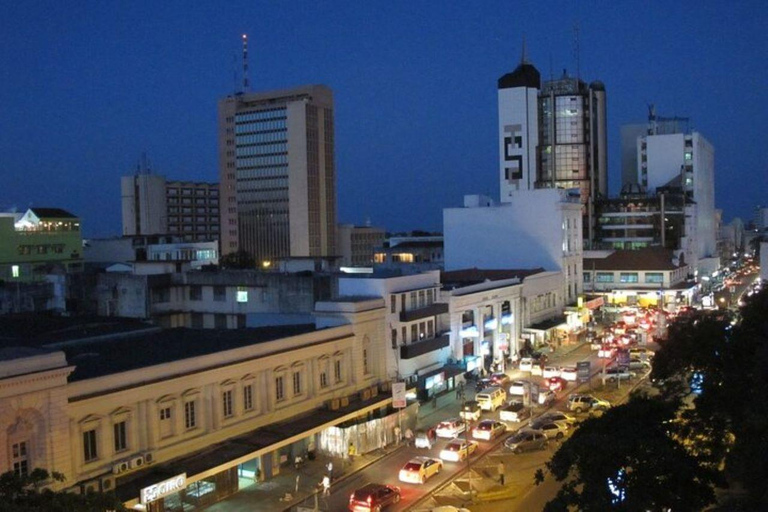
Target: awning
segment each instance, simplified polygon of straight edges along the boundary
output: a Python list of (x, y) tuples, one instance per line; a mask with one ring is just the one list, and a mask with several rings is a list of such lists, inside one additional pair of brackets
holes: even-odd
[(561, 315), (554, 318), (543, 321), (528, 327), (524, 328), (524, 330), (528, 330), (539, 331), (545, 332), (555, 328), (561, 327), (567, 327), (567, 320), (565, 315)]

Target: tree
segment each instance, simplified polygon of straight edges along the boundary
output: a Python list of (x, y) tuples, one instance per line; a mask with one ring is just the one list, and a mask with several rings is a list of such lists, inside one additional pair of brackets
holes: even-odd
[[(600, 417), (586, 420), (560, 448), (547, 465), (548, 472), (564, 484), (555, 498), (546, 505), (545, 512), (564, 511), (575, 508), (581, 511), (627, 510), (638, 511), (671, 509), (675, 511), (699, 511), (716, 500), (713, 489), (714, 473), (700, 463), (674, 436), (675, 424), (675, 407), (671, 403), (636, 395), (626, 404), (613, 408)], [(543, 472), (537, 475), (537, 481), (544, 480)]]
[(121, 501), (113, 493), (91, 493), (82, 495), (65, 492), (55, 492), (49, 489), (42, 488), (45, 484), (54, 481), (63, 481), (64, 477), (59, 473), (50, 473), (43, 469), (38, 468), (24, 476), (20, 476), (13, 472), (8, 472), (0, 475), (0, 512), (105, 512), (110, 511), (121, 512), (126, 510)]
[(224, 269), (255, 269), (255, 260), (249, 253), (241, 249), (236, 252), (226, 254), (219, 259), (219, 265)]

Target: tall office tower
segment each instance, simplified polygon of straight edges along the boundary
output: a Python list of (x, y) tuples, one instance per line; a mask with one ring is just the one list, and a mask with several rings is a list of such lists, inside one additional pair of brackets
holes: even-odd
[(587, 240), (593, 239), (594, 198), (607, 195), (607, 142), (605, 86), (600, 82), (586, 83), (565, 73), (561, 78), (540, 83), (540, 73), (523, 57), (521, 64), (511, 73), (501, 77), (498, 82), (500, 165), (500, 202), (509, 202), (514, 191), (538, 188), (579, 188), (584, 209), (584, 235)]
[(319, 257), (335, 255), (336, 204), (334, 148), (333, 99), (331, 89), (321, 85), (310, 85), (293, 89), (256, 93), (242, 93), (222, 99), (219, 103), (219, 151), (221, 195), (221, 254), (244, 250), (260, 262), (289, 257)]

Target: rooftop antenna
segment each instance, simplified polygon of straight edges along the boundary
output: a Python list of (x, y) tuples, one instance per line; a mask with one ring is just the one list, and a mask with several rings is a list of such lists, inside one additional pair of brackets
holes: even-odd
[(576, 69), (576, 76), (577, 80), (580, 80), (580, 48), (579, 29), (579, 25), (578, 21), (576, 21), (573, 28), (574, 34), (574, 47), (573, 47)]
[(242, 34), (243, 54), (243, 92), (249, 92), (248, 64), (248, 38), (247, 34)]
[(524, 36), (523, 34), (522, 41), (521, 63), (522, 64), (527, 64), (529, 63), (527, 55), (527, 50), (525, 34)]
[(550, 81), (554, 81), (553, 62), (553, 58), (551, 53), (550, 52), (549, 59), (549, 67)]

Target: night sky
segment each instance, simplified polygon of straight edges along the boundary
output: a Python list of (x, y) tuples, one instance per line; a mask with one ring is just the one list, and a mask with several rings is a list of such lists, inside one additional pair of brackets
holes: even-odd
[(693, 128), (709, 139), (716, 149), (716, 203), (728, 221), (735, 216), (751, 219), (754, 205), (768, 203), (768, 171), (765, 136), (768, 132), (768, 14), (758, 1), (570, 1), (556, 2), (351, 2), (284, 2), (280, 1), (164, 2), (4, 2), (0, 17), (0, 208), (61, 207), (81, 216), (86, 236), (108, 236), (121, 234), (119, 176), (133, 173), (143, 151), (147, 153), (154, 171), (173, 179), (218, 181), (216, 107), (218, 99), (235, 91), (235, 73), (240, 74), (240, 34), (249, 33), (251, 90), (267, 90), (311, 83), (324, 83), (335, 91), (339, 221), (350, 223), (372, 222), (389, 230), (442, 229), (442, 207), (460, 206), (464, 193), (484, 193), (498, 198), (496, 79), (519, 64), (522, 36), (526, 37), (529, 57), (545, 79), (566, 69), (575, 73), (574, 26), (578, 23), (581, 78), (605, 82), (608, 101), (610, 190), (615, 193), (620, 185), (620, 124), (645, 121), (648, 103), (655, 103), (659, 115), (691, 116)]

